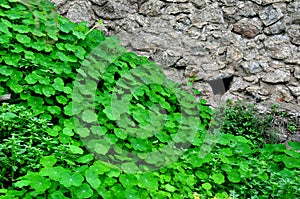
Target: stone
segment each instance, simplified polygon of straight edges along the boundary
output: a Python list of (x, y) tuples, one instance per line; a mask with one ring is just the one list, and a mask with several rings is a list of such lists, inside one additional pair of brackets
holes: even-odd
[(214, 5), (209, 5), (204, 8), (205, 9), (199, 10), (195, 10), (195, 11), (191, 18), (193, 23), (197, 24), (202, 22), (205, 20), (206, 22), (210, 22), (218, 24), (220, 23), (224, 23), (224, 20), (222, 10), (218, 9), (216, 4), (212, 4)]
[(269, 26), (280, 20), (284, 15), (283, 16), (282, 10), (278, 9), (276, 9), (271, 5), (264, 8), (264, 9), (259, 12), (259, 16), (262, 21), (263, 22), (265, 26)]
[(294, 98), (291, 94), (290, 90), (285, 86), (283, 85), (276, 85), (275, 89), (274, 89), (273, 93), (270, 98), (275, 101), (278, 102), (291, 102)]
[(247, 62), (243, 61), (242, 63), (241, 61), (241, 65), (244, 70), (248, 73), (253, 74), (258, 73), (262, 71), (262, 69), (259, 63), (260, 62), (254, 61)]
[(282, 83), (287, 82), (291, 79), (291, 75), (290, 71), (285, 69), (286, 70), (282, 69), (277, 69), (273, 71), (268, 73), (264, 76), (263, 75), (262, 81), (275, 84), (276, 83)]
[(299, 80), (300, 80), (300, 68), (298, 65), (296, 68), (295, 66), (294, 77)]
[(277, 35), (265, 39), (267, 40), (264, 41), (265, 47), (265, 49), (269, 56), (275, 59), (280, 60), (281, 60), (292, 57), (293, 46), (290, 45), (289, 40), (287, 36)]
[(297, 97), (299, 97), (300, 95), (300, 86), (288, 86), (288, 87), (293, 95)]
[(256, 36), (260, 33), (261, 29), (261, 23), (260, 25), (259, 20), (255, 19), (250, 20), (246, 19), (236, 23), (236, 24), (233, 25), (233, 32), (234, 32), (243, 36), (244, 37), (248, 38), (252, 38)]
[(142, 5), (139, 10), (139, 13), (144, 15), (153, 16), (157, 16), (161, 14), (161, 9), (165, 4), (162, 2), (160, 1), (151, 0), (147, 1), (143, 4)]
[(296, 45), (300, 45), (300, 24), (296, 24), (298, 25), (292, 25), (289, 27), (287, 33), (288, 31), (288, 35), (290, 38), (292, 43)]
[(273, 35), (280, 34), (285, 32), (287, 28), (286, 23), (284, 20), (280, 20), (278, 21), (272, 25), (269, 26), (264, 29), (264, 33), (268, 35)]
[(95, 17), (91, 8), (91, 6), (90, 2), (82, 1), (74, 1), (70, 6), (66, 15), (70, 20), (74, 22), (79, 23), (83, 21), (89, 22), (90, 27), (93, 23), (92, 21)]
[(230, 86), (230, 90), (232, 91), (236, 91), (240, 92), (245, 90), (245, 89), (251, 85), (252, 84), (248, 82), (243, 80), (243, 78), (239, 77), (235, 78), (234, 77), (232, 85)]

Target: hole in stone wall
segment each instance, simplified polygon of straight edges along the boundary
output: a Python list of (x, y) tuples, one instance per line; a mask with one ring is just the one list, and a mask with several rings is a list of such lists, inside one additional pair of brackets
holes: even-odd
[(206, 81), (211, 87), (213, 91), (213, 92), (215, 95), (218, 94), (222, 95), (230, 89), (230, 86), (233, 79), (233, 76), (229, 76), (229, 77), (220, 78), (213, 80), (208, 80)]

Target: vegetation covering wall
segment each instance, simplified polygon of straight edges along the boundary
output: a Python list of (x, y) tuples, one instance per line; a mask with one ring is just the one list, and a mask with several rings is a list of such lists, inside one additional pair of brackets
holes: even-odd
[[(162, 73), (162, 69), (145, 58), (129, 52), (120, 46), (116, 37), (105, 37), (101, 31), (89, 29), (85, 23), (76, 24), (52, 12), (54, 8), (52, 4), (46, 1), (28, 2), (30, 1), (5, 0), (0, 2), (0, 95), (11, 94), (11, 99), (0, 106), (0, 165), (2, 169), (0, 175), (0, 199), (28, 198), (125, 198), (129, 199), (150, 198), (225, 198), (298, 198), (300, 194), (298, 183), (300, 174), (299, 143), (289, 142), (290, 150), (280, 144), (273, 144), (267, 139), (258, 139), (258, 136), (268, 135), (267, 128), (255, 131), (256, 125), (266, 125), (262, 121), (253, 119), (255, 115), (250, 111), (247, 117), (229, 117), (237, 112), (234, 107), (231, 111), (213, 113), (204, 100), (197, 101), (189, 94), (179, 89), (177, 84), (167, 79)], [(231, 125), (223, 128), (219, 119), (227, 118)]]

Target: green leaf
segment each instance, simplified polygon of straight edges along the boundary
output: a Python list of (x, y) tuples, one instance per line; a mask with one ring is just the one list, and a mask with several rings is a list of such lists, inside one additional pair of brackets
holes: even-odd
[(55, 94), (55, 91), (52, 87), (48, 86), (46, 88), (45, 86), (42, 90), (43, 94), (47, 97), (49, 97)]
[(57, 161), (57, 159), (55, 157), (51, 156), (45, 156), (40, 159), (40, 164), (41, 164), (45, 167), (52, 167)]
[(32, 107), (40, 107), (44, 104), (44, 100), (42, 98), (38, 97), (30, 97), (28, 100), (28, 105)]
[(85, 155), (81, 157), (76, 160), (78, 163), (87, 163), (93, 160), (94, 158), (95, 157), (91, 154), (86, 154), (88, 155)]
[(290, 142), (292, 141), (288, 142), (288, 145), (295, 150), (300, 150), (300, 143), (298, 142)]
[(229, 170), (231, 171), (226, 171), (226, 172), (228, 176), (229, 181), (233, 182), (234, 183), (239, 183), (241, 179), (240, 175), (238, 170), (234, 169)]
[(30, 43), (31, 42), (31, 38), (26, 35), (17, 34), (16, 37), (17, 41), (23, 44)]
[(38, 192), (43, 193), (48, 189), (50, 188), (51, 184), (50, 180), (37, 174), (30, 176), (30, 185), (34, 190)]
[(89, 198), (93, 195), (93, 191), (87, 183), (84, 183), (78, 187), (75, 190), (74, 188), (75, 194), (78, 198)]
[(144, 173), (139, 176), (138, 185), (143, 188), (145, 188), (149, 190), (153, 191), (158, 189), (158, 179), (156, 179), (156, 177), (151, 173)]
[(300, 168), (300, 159), (298, 158), (284, 156), (282, 160), (287, 168)]
[(59, 181), (60, 178), (62, 173), (66, 171), (67, 170), (63, 168), (59, 166), (60, 167), (50, 167), (42, 168), (39, 173), (40, 173), (41, 176), (47, 176), (51, 179), (55, 181)]
[(29, 84), (35, 84), (38, 80), (39, 79), (38, 75), (35, 74), (37, 73), (32, 73), (30, 74), (25, 77), (25, 81)]
[(69, 146), (71, 152), (74, 154), (83, 154), (84, 152), (80, 147), (72, 145)]
[(127, 138), (127, 134), (124, 132), (125, 131), (119, 128), (115, 128), (114, 131), (115, 135), (119, 138), (124, 140), (125, 139)]
[(177, 188), (169, 184), (167, 184), (163, 186), (165, 190), (167, 190), (169, 192), (173, 192), (177, 190)]
[(126, 189), (125, 192), (126, 199), (140, 199), (139, 192), (134, 189), (130, 188), (131, 189)]
[(62, 95), (58, 95), (60, 96), (56, 96), (56, 98), (57, 102), (64, 105), (67, 104), (68, 100), (67, 98)]
[(57, 106), (48, 106), (47, 109), (50, 113), (54, 115), (55, 114), (59, 115), (61, 112), (61, 108)]
[(64, 90), (64, 81), (60, 78), (58, 77), (54, 79), (54, 83), (52, 85), (55, 90), (62, 91)]
[(202, 187), (207, 191), (209, 191), (212, 187), (210, 183), (205, 183), (201, 185), (203, 186)]
[(72, 102), (69, 102), (67, 106), (64, 107), (64, 113), (69, 116), (73, 116), (72, 107)]
[(64, 194), (60, 191), (56, 191), (54, 192), (50, 195), (51, 199), (68, 199), (68, 198), (64, 196)]
[(0, 74), (7, 76), (11, 76), (14, 71), (13, 68), (12, 68), (9, 66), (3, 66), (3, 64), (0, 68)]
[(221, 184), (225, 182), (225, 178), (224, 175), (223, 175), (220, 173), (216, 174), (213, 174), (211, 178), (213, 179), (216, 184)]
[(90, 110), (84, 110), (83, 114), (82, 112), (82, 117), (83, 121), (90, 123), (95, 122), (96, 122), (98, 117), (95, 113), (94, 111)]
[(100, 188), (98, 187), (101, 185), (101, 181), (99, 179), (97, 172), (97, 170), (93, 169), (95, 167), (92, 167), (88, 168), (85, 172), (85, 177), (87, 181), (91, 186), (94, 189)]
[(123, 186), (123, 187), (128, 188), (135, 187), (133, 186), (137, 185), (137, 179), (135, 175), (131, 174), (122, 174), (119, 179), (121, 183)]
[(80, 173), (76, 173), (72, 175), (71, 174), (69, 171), (64, 171), (66, 172), (62, 172), (60, 176), (60, 180), (59, 180), (61, 184), (62, 184), (66, 187), (71, 187), (72, 185), (75, 186), (80, 186), (82, 183), (84, 179), (82, 175)]

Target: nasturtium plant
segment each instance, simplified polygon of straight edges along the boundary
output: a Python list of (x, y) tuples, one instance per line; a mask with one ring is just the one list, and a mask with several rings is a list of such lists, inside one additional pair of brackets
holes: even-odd
[[(1, 0), (0, 5), (0, 95), (11, 94), (8, 104), (1, 102), (0, 113), (0, 136), (2, 140), (0, 147), (0, 162), (1, 168), (0, 199), (25, 198), (108, 198), (124, 198), (128, 199), (151, 198), (170, 198), (174, 199), (193, 198), (197, 195), (201, 198), (300, 198), (299, 142), (289, 142), (289, 150), (285, 145), (271, 143), (273, 135), (267, 130), (272, 120), (271, 116), (260, 121), (252, 108), (238, 104), (219, 113), (209, 107), (202, 98), (197, 102), (193, 96), (180, 89), (179, 85), (167, 79), (163, 74), (162, 69), (146, 58), (130, 52), (120, 45), (117, 37), (107, 37), (99, 30), (91, 30), (85, 22), (77, 24), (57, 14), (52, 3), (45, 0), (32, 1), (22, 0)], [(218, 121), (218, 114), (225, 114), (225, 121)], [(194, 90), (195, 95), (200, 93)]]

